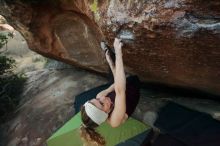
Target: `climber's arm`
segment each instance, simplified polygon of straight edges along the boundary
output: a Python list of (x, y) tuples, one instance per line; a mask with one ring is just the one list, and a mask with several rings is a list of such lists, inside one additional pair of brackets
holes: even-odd
[(115, 93), (116, 91), (115, 103), (113, 111), (111, 114), (109, 120), (108, 118), (108, 123), (113, 127), (117, 127), (122, 123), (124, 122), (126, 114), (126, 92), (125, 94), (126, 86), (126, 79), (124, 69), (123, 61), (122, 56), (122, 52), (121, 47), (122, 49), (122, 44), (119, 39), (116, 38), (114, 44), (114, 46), (116, 54), (115, 71)]
[(96, 98), (99, 98), (105, 96), (109, 93), (113, 91), (114, 91), (114, 83), (106, 89), (102, 91), (97, 94)]

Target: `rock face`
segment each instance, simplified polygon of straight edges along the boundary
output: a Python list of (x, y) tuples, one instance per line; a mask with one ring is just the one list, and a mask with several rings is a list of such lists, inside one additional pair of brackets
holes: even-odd
[(74, 115), (74, 108), (73, 103), (76, 95), (83, 91), (90, 89), (92, 87), (100, 85), (105, 83), (105, 79), (94, 75), (90, 73), (76, 69), (44, 69), (40, 70), (26, 73), (28, 80), (26, 83), (25, 91), (22, 96), (23, 98), (21, 102), (19, 107), (14, 114), (14, 117), (9, 121), (3, 125), (0, 125), (1, 130), (0, 135), (0, 146), (46, 146), (46, 139), (56, 130), (61, 126)]
[(21, 32), (27, 41), (31, 49), (45, 56), (49, 57), (74, 65), (99, 72), (107, 73), (107, 65), (103, 58), (103, 54), (100, 49), (99, 44), (100, 40), (106, 40), (110, 45), (116, 36), (121, 37), (125, 43), (123, 53), (124, 61), (127, 72), (138, 74), (142, 81), (165, 84), (175, 86), (193, 88), (220, 95), (220, 8), (220, 0), (213, 0), (208, 2), (201, 0), (139, 0), (135, 1), (129, 0), (110, 0), (106, 1), (94, 0), (66, 0), (28, 1), (24, 0), (18, 1), (7, 0), (0, 2), (0, 14), (4, 16), (14, 28)]

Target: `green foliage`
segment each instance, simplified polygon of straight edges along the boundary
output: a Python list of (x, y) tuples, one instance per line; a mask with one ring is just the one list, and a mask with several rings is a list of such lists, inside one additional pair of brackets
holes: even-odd
[(0, 55), (0, 75), (4, 75), (3, 74), (11, 72), (11, 70), (14, 66), (15, 68), (15, 60), (14, 60), (11, 58), (9, 58), (5, 56)]
[(0, 49), (6, 44), (7, 44), (9, 38), (13, 38), (13, 33), (9, 33), (11, 32), (7, 33), (9, 32), (5, 33), (1, 32), (0, 35)]
[(2, 54), (1, 50), (4, 45), (7, 44), (9, 38), (11, 38), (14, 36), (10, 33), (6, 34), (4, 33), (0, 33), (0, 123), (5, 121), (9, 115), (13, 112), (19, 103), (20, 99), (20, 96), (23, 91), (23, 87), (26, 80), (26, 76), (25, 78), (24, 74), (14, 74), (12, 69), (15, 67), (15, 60), (6, 56), (2, 55)]
[(2, 33), (0, 33), (0, 48), (1, 48), (7, 43), (8, 39), (7, 35), (6, 35)]
[(19, 103), (20, 99), (20, 95), (23, 91), (23, 87), (26, 80), (26, 78), (23, 74), (19, 75), (14, 75), (13, 73), (13, 75), (1, 77), (0, 80), (0, 122), (4, 122), (4, 121), (8, 115), (12, 113), (16, 108)]

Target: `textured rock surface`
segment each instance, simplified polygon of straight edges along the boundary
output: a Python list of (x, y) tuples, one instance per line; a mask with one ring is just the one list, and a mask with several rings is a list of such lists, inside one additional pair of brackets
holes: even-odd
[(31, 1), (27, 1), (23, 0), (23, 2), (7, 0), (7, 3), (1, 0), (0, 7), (0, 14), (4, 15), (11, 25), (21, 32), (27, 41), (31, 49), (48, 57), (54, 58), (64, 62), (99, 72), (107, 72), (107, 65), (103, 59), (102, 53), (99, 47), (99, 42), (103, 39), (112, 44), (114, 36), (116, 36), (127, 39), (124, 48), (124, 60), (127, 72), (138, 74), (142, 81), (155, 82), (175, 86), (193, 88), (220, 95), (220, 8), (220, 4), (219, 0), (213, 0), (208, 2), (201, 0), (139, 0), (135, 1), (115, 0), (104, 1), (96, 0), (81, 0)]
[(105, 81), (104, 79), (86, 72), (75, 69), (64, 69), (62, 70), (46, 69), (36, 71), (27, 73), (28, 81), (26, 84), (25, 92), (23, 94), (23, 98), (20, 104), (20, 106), (15, 113), (13, 119), (5, 124), (6, 125), (1, 125), (1, 133), (3, 137), (1, 137), (1, 142), (2, 146), (39, 146), (46, 145), (45, 142), (48, 137), (59, 127), (65, 123), (74, 113), (74, 109), (73, 104), (74, 100), (74, 96), (78, 94), (82, 91), (87, 90), (95, 85), (99, 85)]

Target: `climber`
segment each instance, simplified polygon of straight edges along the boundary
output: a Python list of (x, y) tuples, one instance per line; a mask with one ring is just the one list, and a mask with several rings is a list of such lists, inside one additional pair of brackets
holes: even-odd
[(115, 51), (115, 63), (110, 54), (112, 50), (104, 43), (101, 43), (101, 48), (105, 51), (105, 56), (110, 68), (114, 79), (114, 83), (106, 89), (98, 93), (94, 99), (88, 101), (82, 106), (81, 110), (82, 124), (80, 130), (81, 134), (81, 138), (89, 145), (105, 145), (105, 141), (103, 137), (99, 133), (94, 130), (105, 121), (113, 127), (117, 127), (121, 124), (125, 122), (129, 116), (133, 113), (136, 107), (139, 100), (140, 95), (139, 90), (140, 86), (139, 80), (137, 76), (130, 76), (126, 78), (125, 74), (124, 69), (122, 54), (122, 46), (123, 44), (119, 38), (115, 38), (113, 46)]

